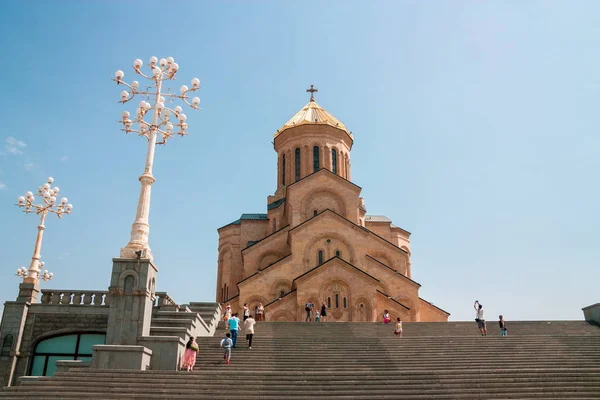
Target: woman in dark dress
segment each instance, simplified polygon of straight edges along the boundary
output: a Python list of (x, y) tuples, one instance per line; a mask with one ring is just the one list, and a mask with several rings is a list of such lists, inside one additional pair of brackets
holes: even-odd
[(323, 302), (322, 306), (321, 307), (321, 311), (320, 313), (321, 319), (324, 323), (326, 320), (327, 313), (326, 310), (327, 308), (325, 303)]

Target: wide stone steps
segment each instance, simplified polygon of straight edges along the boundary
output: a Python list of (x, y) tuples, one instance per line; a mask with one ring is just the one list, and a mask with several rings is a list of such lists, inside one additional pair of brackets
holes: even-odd
[(219, 343), (225, 332), (221, 326), (214, 337), (198, 338), (200, 350), (194, 371), (170, 371), (92, 370), (77, 368), (6, 389), (0, 392), (0, 399), (170, 399), (246, 399), (251, 400), (340, 399), (521, 399), (600, 399), (600, 329), (584, 323), (575, 322), (512, 323), (515, 327), (506, 338), (491, 329), (488, 337), (478, 335), (475, 322), (442, 324), (404, 324), (404, 338), (393, 337), (393, 326), (379, 323), (257, 323), (252, 349), (248, 349), (243, 330), (238, 337), (238, 347), (232, 350), (232, 363), (226, 366)]

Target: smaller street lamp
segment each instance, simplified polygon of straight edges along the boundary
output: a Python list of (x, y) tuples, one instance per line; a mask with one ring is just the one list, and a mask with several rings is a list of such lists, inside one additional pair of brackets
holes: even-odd
[(30, 213), (34, 212), (40, 216), (40, 221), (33, 254), (29, 268), (22, 267), (18, 269), (16, 275), (23, 278), (23, 282), (28, 283), (36, 283), (40, 279), (47, 281), (53, 279), (53, 273), (49, 273), (46, 269), (42, 274), (40, 270), (44, 268), (45, 263), (40, 261), (41, 255), (41, 248), (46, 217), (49, 213), (53, 213), (60, 219), (63, 215), (71, 213), (73, 206), (68, 203), (68, 199), (64, 197), (57, 201), (60, 189), (57, 187), (50, 187), (55, 180), (50, 176), (45, 184), (39, 187), (36, 195), (42, 199), (39, 205), (35, 203), (35, 196), (32, 192), (28, 192), (23, 196), (18, 197), (16, 206), (23, 208), (25, 213)]

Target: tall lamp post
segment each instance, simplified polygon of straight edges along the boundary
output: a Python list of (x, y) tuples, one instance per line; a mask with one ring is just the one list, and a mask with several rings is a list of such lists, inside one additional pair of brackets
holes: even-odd
[(68, 204), (68, 200), (65, 196), (57, 202), (60, 189), (57, 187), (52, 188), (53, 178), (49, 177), (46, 183), (39, 187), (36, 195), (42, 199), (40, 204), (35, 204), (35, 195), (31, 192), (27, 192), (25, 196), (20, 196), (16, 205), (24, 209), (25, 214), (34, 212), (40, 216), (40, 221), (33, 254), (30, 264), (29, 269), (22, 267), (18, 269), (16, 275), (23, 278), (23, 283), (30, 283), (34, 284), (38, 283), (40, 278), (46, 281), (52, 279), (53, 275), (46, 270), (41, 274), (41, 270), (44, 266), (44, 262), (40, 262), (41, 254), (41, 249), (46, 217), (50, 213), (55, 214), (60, 219), (63, 215), (71, 213), (73, 206)]
[(179, 67), (172, 57), (164, 58), (159, 60), (155, 57), (151, 57), (148, 64), (150, 72), (146, 75), (142, 71), (143, 61), (137, 58), (133, 63), (134, 72), (150, 82), (150, 86), (141, 90), (139, 82), (134, 81), (129, 84), (123, 81), (124, 72), (120, 70), (116, 71), (114, 81), (118, 84), (125, 85), (128, 89), (121, 92), (121, 103), (126, 103), (130, 101), (137, 95), (143, 98), (133, 116), (125, 110), (119, 122), (124, 125), (122, 130), (128, 133), (134, 132), (148, 140), (144, 172), (139, 178), (141, 187), (137, 208), (136, 218), (132, 226), (129, 243), (120, 252), (120, 258), (138, 258), (142, 257), (152, 259), (152, 255), (148, 244), (149, 230), (149, 217), (151, 185), (156, 181), (152, 174), (155, 148), (157, 144), (165, 144), (172, 136), (177, 134), (183, 136), (188, 134), (187, 129), (186, 116), (182, 111), (182, 107), (178, 106), (172, 108), (165, 106), (166, 102), (172, 103), (179, 98), (185, 104), (194, 109), (199, 109), (200, 99), (194, 96), (190, 101), (190, 94), (200, 88), (200, 82), (198, 78), (191, 79), (191, 88), (185, 85), (180, 86), (180, 94), (170, 93), (169, 89), (164, 90), (163, 85), (164, 81), (174, 80)]

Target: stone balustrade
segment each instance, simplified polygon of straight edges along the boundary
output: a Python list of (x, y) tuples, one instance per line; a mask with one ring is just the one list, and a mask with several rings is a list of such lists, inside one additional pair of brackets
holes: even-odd
[(155, 295), (154, 307), (169, 306), (177, 306), (177, 303), (165, 292), (156, 292)]
[(42, 289), (41, 304), (54, 305), (74, 305), (97, 306), (109, 306), (109, 291), (91, 290), (66, 290), (46, 289)]

